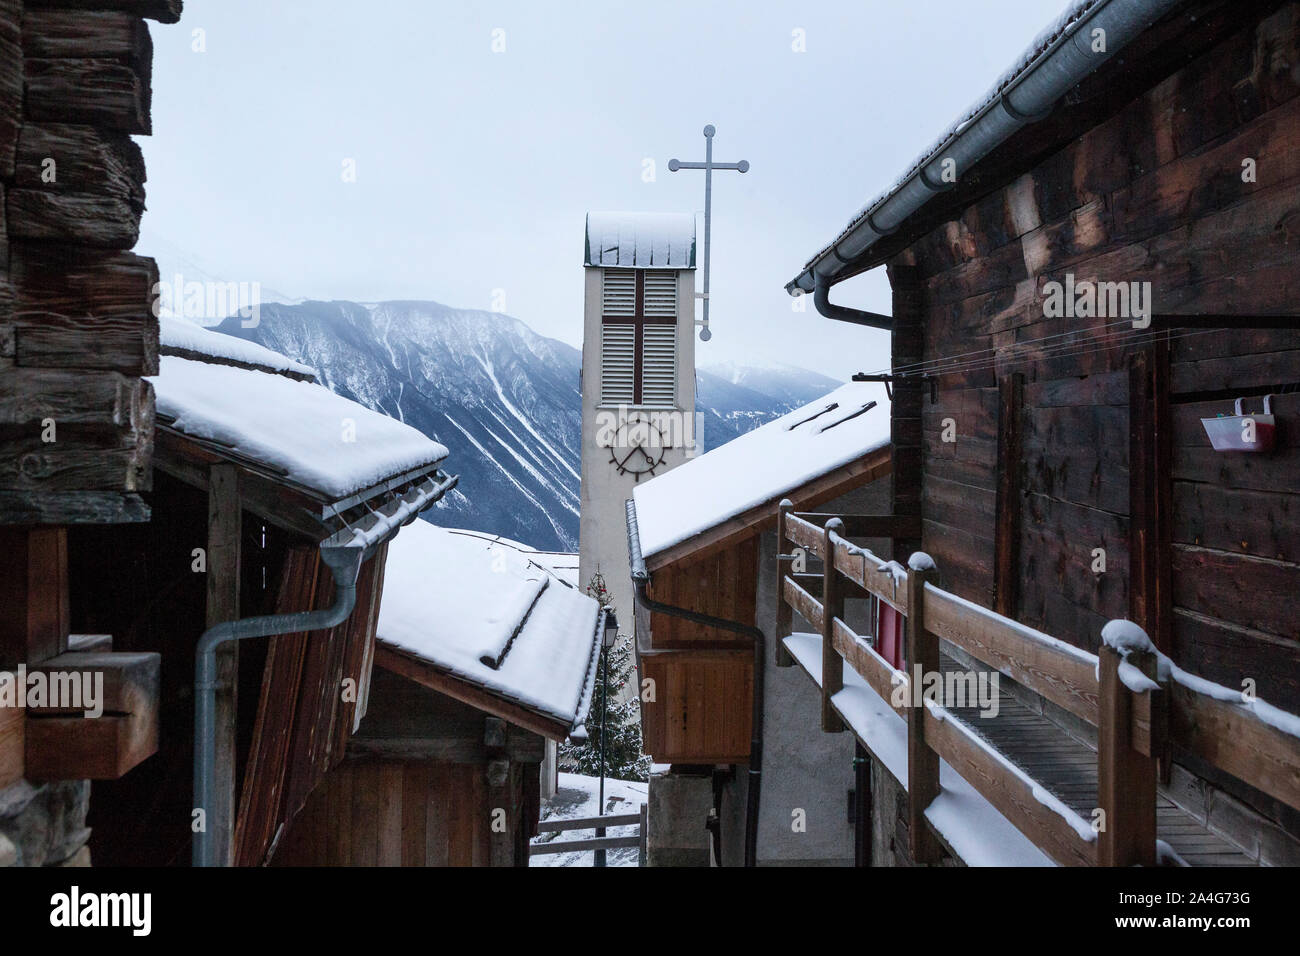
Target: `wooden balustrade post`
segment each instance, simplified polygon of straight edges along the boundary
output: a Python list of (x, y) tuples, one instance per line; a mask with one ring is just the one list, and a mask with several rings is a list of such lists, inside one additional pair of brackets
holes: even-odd
[(908, 746), (908, 814), (910, 853), (914, 863), (918, 865), (939, 863), (943, 849), (925, 821), (925, 810), (940, 792), (940, 757), (925, 741), (924, 728), (925, 709), (921, 695), (925, 675), (940, 673), (939, 645), (937, 636), (927, 630), (925, 623), (925, 585), (938, 576), (929, 555), (917, 551), (910, 559), (907, 580), (907, 599), (906, 638), (909, 693), (907, 716)]
[[(1151, 690), (1139, 695), (1124, 685), (1119, 668), (1126, 658), (1104, 641), (1099, 649), (1098, 805), (1102, 813), (1098, 838), (1098, 864), (1104, 866), (1154, 865), (1156, 861), (1156, 799), (1157, 781), (1156, 758), (1159, 730), (1148, 717), (1148, 754), (1140, 752), (1134, 739), (1135, 714), (1143, 704), (1147, 714), (1152, 713)], [(1155, 656), (1147, 651), (1133, 650), (1128, 653), (1127, 663), (1154, 680), (1156, 672)]]
[(783, 583), (786, 572), (787, 560), (785, 556), (790, 543), (785, 535), (786, 517), (793, 509), (793, 503), (788, 499), (784, 499), (779, 503), (777, 512), (776, 569), (776, 612), (774, 634), (775, 662), (778, 667), (790, 667), (796, 662), (783, 643), (783, 639), (792, 633), (792, 613), (790, 605), (785, 601)]
[(842, 732), (845, 728), (843, 722), (834, 709), (831, 698), (843, 688), (843, 661), (834, 646), (834, 619), (844, 615), (844, 585), (835, 567), (833, 534), (843, 532), (843, 521), (837, 517), (829, 520), (824, 527), (824, 548), (822, 600), (823, 608), (821, 633), (822, 649), (821, 725), (823, 732), (834, 733)]

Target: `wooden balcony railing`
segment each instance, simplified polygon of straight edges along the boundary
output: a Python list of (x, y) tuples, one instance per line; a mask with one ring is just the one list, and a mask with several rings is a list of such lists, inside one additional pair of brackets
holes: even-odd
[[(1155, 864), (1157, 760), (1168, 760), (1173, 743), (1291, 807), (1300, 809), (1300, 719), (1233, 690), (1184, 673), (1152, 649), (1117, 650), (1104, 641), (1097, 656), (936, 587), (934, 566), (925, 555), (914, 555), (907, 569), (850, 542), (851, 529), (879, 527), (880, 517), (796, 514), (787, 501), (778, 507), (777, 642), (790, 633), (793, 611), (821, 634), (822, 729), (832, 732), (844, 727), (831, 699), (842, 689), (844, 661), (907, 721), (910, 850), (916, 863), (936, 862), (941, 848), (925, 817), (925, 809), (939, 792), (939, 761), (943, 759), (1044, 853), (1064, 865)], [(1090, 820), (1045, 795), (1050, 792), (933, 699), (913, 707), (908, 673), (893, 666), (843, 620), (845, 597), (873, 597), (905, 615), (907, 670), (938, 673), (940, 638), (1097, 728), (1098, 802)], [(821, 560), (822, 574), (795, 573), (790, 567), (801, 556)], [(777, 662), (787, 666), (794, 661), (781, 649)], [(894, 690), (899, 686), (908, 690), (900, 707)]]

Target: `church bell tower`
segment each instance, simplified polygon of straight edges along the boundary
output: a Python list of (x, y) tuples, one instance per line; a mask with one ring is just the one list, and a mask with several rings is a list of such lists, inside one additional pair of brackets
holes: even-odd
[(590, 212), (586, 220), (584, 326), (582, 361), (582, 413), (580, 550), (580, 585), (602, 582), (617, 613), (622, 634), (631, 634), (634, 610), (629, 571), (624, 505), (636, 484), (675, 467), (696, 452), (694, 327), (695, 323), (695, 217), (689, 214)]

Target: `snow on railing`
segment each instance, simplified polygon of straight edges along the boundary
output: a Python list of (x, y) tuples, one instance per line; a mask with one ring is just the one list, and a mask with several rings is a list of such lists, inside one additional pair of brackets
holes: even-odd
[[(1293, 808), (1300, 809), (1300, 716), (1185, 672), (1154, 648), (1141, 628), (1129, 621), (1113, 621), (1104, 628), (1098, 656), (943, 590), (932, 582), (938, 571), (927, 554), (913, 554), (906, 569), (848, 541), (847, 535), (868, 536), (889, 519), (875, 516), (800, 515), (784, 500), (778, 508), (777, 646), (790, 633), (793, 610), (821, 633), (822, 727), (828, 731), (844, 729), (831, 698), (843, 687), (844, 660), (908, 721), (908, 783), (911, 850), (915, 862), (936, 862), (940, 850), (923, 812), (939, 791), (939, 757), (946, 761), (1038, 847), (1058, 862), (1073, 865), (1156, 864), (1158, 857), (1155, 822), (1157, 761), (1168, 761), (1173, 742)], [(915, 707), (908, 673), (894, 668), (844, 622), (843, 598), (865, 594), (906, 614), (906, 657), (914, 674), (938, 673), (940, 638), (1098, 728), (1098, 805), (1086, 821), (928, 695)], [(805, 572), (809, 557), (822, 561), (821, 575)], [(777, 662), (785, 667), (795, 662), (782, 649)], [(897, 706), (899, 687), (912, 706)]]

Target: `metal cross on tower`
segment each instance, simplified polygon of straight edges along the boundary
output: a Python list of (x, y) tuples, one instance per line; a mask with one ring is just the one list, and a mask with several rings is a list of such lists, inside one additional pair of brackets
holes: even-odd
[(710, 251), (711, 223), (711, 179), (713, 170), (735, 170), (743, 174), (749, 170), (749, 163), (745, 160), (733, 163), (714, 163), (712, 156), (712, 141), (716, 131), (712, 124), (704, 126), (703, 134), (706, 138), (706, 158), (704, 162), (682, 162), (675, 158), (671, 159), (668, 164), (669, 171), (675, 172), (681, 169), (701, 169), (705, 171), (704, 247), (703, 272), (703, 292), (696, 295), (703, 300), (703, 317), (700, 339), (707, 342), (712, 336), (709, 327)]

